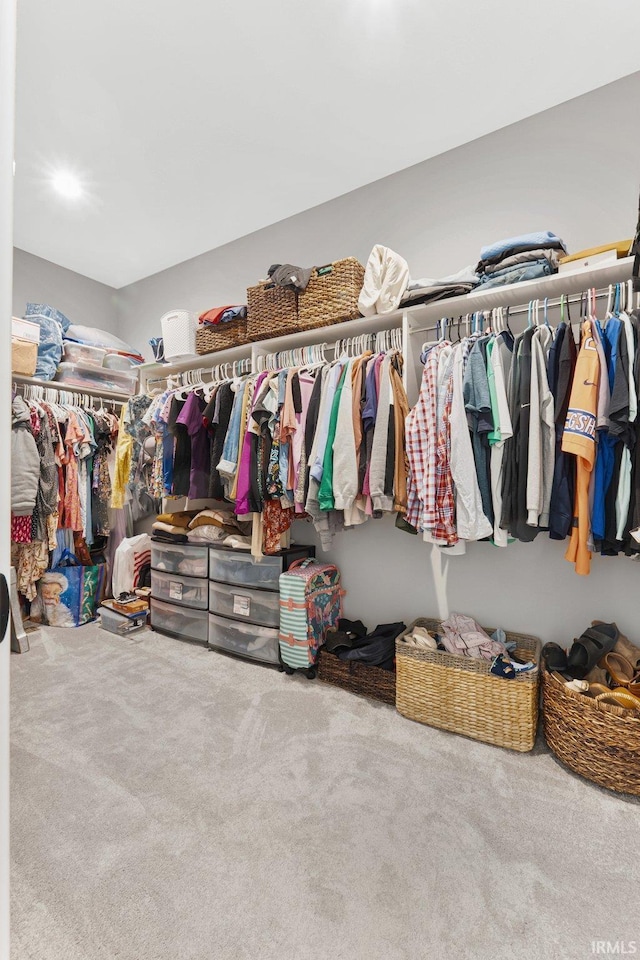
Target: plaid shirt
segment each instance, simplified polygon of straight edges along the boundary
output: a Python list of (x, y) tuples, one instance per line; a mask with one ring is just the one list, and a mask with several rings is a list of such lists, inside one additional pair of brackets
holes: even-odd
[(441, 415), (439, 410), (437, 428), (436, 459), (436, 521), (432, 529), (433, 538), (438, 542), (450, 545), (457, 543), (458, 539), (455, 517), (455, 499), (450, 465), (451, 443), (450, 420), (453, 397), (453, 369), (452, 358), (448, 358), (446, 370), (447, 375), (444, 386), (444, 398)]
[(406, 446), (409, 465), (408, 486), (408, 499), (406, 520), (419, 531), (430, 530), (437, 522), (436, 495), (437, 395), (437, 380), (438, 356), (444, 344), (438, 342), (429, 351), (425, 362), (420, 393), (418, 400), (406, 419)]

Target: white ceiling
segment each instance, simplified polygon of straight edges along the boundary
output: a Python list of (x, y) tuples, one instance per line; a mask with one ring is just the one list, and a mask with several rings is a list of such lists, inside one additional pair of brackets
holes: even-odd
[[(637, 70), (640, 5), (634, 0), (606, 4), (601, 0), (483, 0), (321, 0), (208, 0), (19, 0), (15, 226), (15, 246), (118, 288)], [(75, 205), (53, 194), (48, 177), (60, 167), (78, 172), (88, 187), (88, 199)], [(588, 149), (590, 137), (604, 135), (600, 122), (590, 131), (576, 131)], [(540, 176), (553, 175), (553, 144), (549, 144), (549, 166)]]

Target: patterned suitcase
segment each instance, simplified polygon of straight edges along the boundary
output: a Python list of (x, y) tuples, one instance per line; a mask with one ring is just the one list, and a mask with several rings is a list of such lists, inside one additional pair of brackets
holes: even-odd
[(280, 594), (280, 623), (279, 644), (281, 667), (288, 675), (297, 670), (304, 670), (310, 679), (316, 676), (315, 666), (318, 650), (324, 640), (327, 629), (336, 626), (342, 614), (342, 595), (339, 570), (331, 564), (320, 563), (312, 559), (303, 559), (294, 562), (279, 578)]

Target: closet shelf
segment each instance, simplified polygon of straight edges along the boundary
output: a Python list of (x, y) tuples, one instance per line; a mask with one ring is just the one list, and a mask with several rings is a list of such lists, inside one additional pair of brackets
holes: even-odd
[(468, 294), (427, 304), (410, 307), (405, 310), (409, 333), (421, 333), (426, 325), (434, 323), (444, 317), (454, 317), (503, 306), (513, 306), (525, 304), (534, 299), (555, 298), (565, 295), (578, 294), (594, 287), (600, 289), (609, 285), (627, 280), (631, 277), (633, 257), (628, 257), (606, 264), (564, 272), (541, 278), (486, 290), (476, 290)]
[(203, 368), (207, 369), (220, 364), (246, 359), (252, 356), (252, 343), (236, 346), (215, 352), (165, 363), (155, 362), (142, 363), (138, 368), (141, 375), (141, 382), (157, 376), (169, 376), (194, 369)]
[(31, 385), (45, 389), (51, 389), (72, 394), (81, 395), (86, 395), (94, 397), (125, 402), (131, 398), (131, 394), (119, 392), (101, 388), (96, 388), (82, 387), (56, 381), (45, 381), (12, 373), (11, 381), (14, 383), (22, 385)]
[[(206, 370), (218, 365), (251, 358), (253, 371), (257, 370), (256, 359), (270, 353), (326, 342), (331, 344), (339, 340), (403, 327), (408, 337), (419, 334), (443, 317), (453, 317), (502, 306), (514, 306), (526, 304), (533, 299), (556, 298), (563, 294), (577, 294), (594, 287), (601, 289), (610, 284), (623, 281), (631, 277), (633, 258), (629, 257), (588, 269), (579, 269), (485, 291), (477, 290), (469, 294), (422, 305), (402, 308), (386, 314), (360, 318), (346, 322), (237, 346), (216, 352), (167, 363), (152, 362), (139, 366), (141, 390), (151, 380), (201, 368)], [(405, 352), (409, 343), (405, 339)]]
[(284, 336), (256, 342), (254, 348), (257, 354), (261, 355), (326, 342), (330, 344), (345, 338), (354, 338), (364, 335), (371, 334), (402, 327), (403, 310), (398, 310), (382, 315), (376, 315), (368, 317), (360, 317), (356, 319), (324, 327), (313, 328)]

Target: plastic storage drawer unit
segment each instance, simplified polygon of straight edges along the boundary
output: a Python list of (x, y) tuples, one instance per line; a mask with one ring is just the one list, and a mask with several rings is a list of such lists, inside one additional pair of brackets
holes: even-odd
[(64, 343), (64, 361), (72, 363), (89, 364), (94, 366), (101, 367), (107, 354), (106, 349), (99, 347), (66, 341)]
[(55, 380), (70, 386), (98, 390), (102, 389), (131, 395), (137, 390), (138, 370), (130, 372), (111, 370), (84, 362), (78, 363), (61, 362), (58, 367)]
[(263, 627), (239, 622), (221, 617), (214, 614), (209, 614), (209, 646), (234, 655), (270, 664), (279, 665), (278, 629)]
[(212, 581), (209, 585), (209, 612), (233, 619), (270, 627), (279, 627), (279, 594), (274, 592), (221, 584)]
[(151, 568), (157, 571), (199, 578), (207, 578), (209, 571), (209, 546), (194, 546), (178, 544), (174, 545), (166, 545), (152, 542), (151, 551)]
[(217, 548), (210, 548), (210, 578), (215, 581), (225, 583), (277, 591), (279, 587), (279, 577), (282, 570), (282, 564), (279, 557), (265, 557), (257, 563), (249, 554), (242, 554), (237, 551), (227, 551)]
[(208, 580), (181, 576), (174, 574), (167, 574), (151, 569), (151, 593), (153, 598), (193, 609), (208, 610)]
[(208, 637), (208, 613), (204, 611), (183, 608), (159, 601), (151, 598), (151, 625), (153, 629), (160, 633), (191, 641), (195, 641), (206, 644)]
[(287, 569), (294, 560), (315, 555), (315, 547), (297, 545), (272, 556), (267, 556), (256, 562), (249, 553), (241, 553), (231, 548), (214, 546), (210, 548), (210, 579), (219, 582), (268, 590), (279, 591), (279, 575)]

